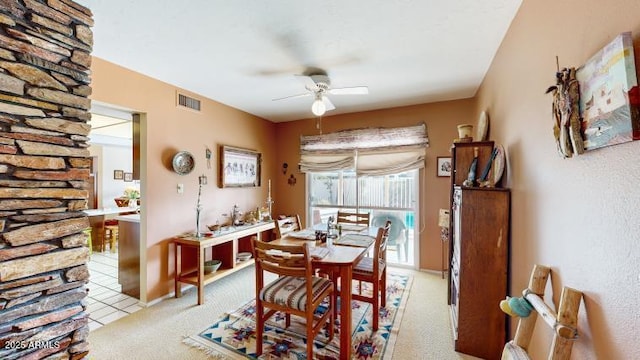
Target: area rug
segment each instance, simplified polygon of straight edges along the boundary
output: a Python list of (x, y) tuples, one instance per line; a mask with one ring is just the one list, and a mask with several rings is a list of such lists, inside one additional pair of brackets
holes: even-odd
[[(391, 358), (398, 331), (412, 282), (412, 276), (389, 273), (387, 281), (387, 298), (386, 307), (379, 309), (379, 330), (372, 333), (371, 324), (372, 305), (354, 300), (351, 305), (352, 309), (352, 359), (374, 360)], [(255, 300), (253, 299), (237, 309), (225, 314), (206, 329), (195, 335), (186, 337), (183, 342), (204, 351), (213, 358), (238, 359), (256, 359), (255, 348)], [(263, 345), (263, 353), (259, 359), (306, 359), (306, 341), (304, 319), (292, 315), (290, 328), (284, 328), (284, 313), (275, 313), (265, 326)], [(338, 359), (340, 355), (338, 325), (333, 340), (329, 342), (326, 329), (314, 339), (314, 359)], [(371, 293), (371, 284), (362, 283), (362, 294)], [(359, 284), (353, 281), (354, 291), (357, 291)], [(322, 306), (316, 311), (323, 311)]]

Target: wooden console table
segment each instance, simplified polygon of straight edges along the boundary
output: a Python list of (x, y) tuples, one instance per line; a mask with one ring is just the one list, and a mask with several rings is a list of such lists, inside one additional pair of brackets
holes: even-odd
[[(197, 287), (199, 305), (204, 304), (204, 286), (212, 282), (253, 264), (254, 260), (237, 261), (237, 253), (242, 252), (251, 252), (250, 236), (256, 236), (260, 240), (263, 232), (275, 229), (274, 221), (269, 221), (256, 224), (233, 227), (215, 233), (210, 237), (197, 238), (192, 235), (175, 236), (172, 241), (175, 245), (175, 297), (181, 297), (181, 283), (191, 284)], [(196, 269), (182, 269), (182, 247), (197, 249), (197, 260)], [(204, 274), (204, 266), (206, 251), (211, 248), (211, 258), (221, 260), (222, 264), (218, 270), (210, 274)]]

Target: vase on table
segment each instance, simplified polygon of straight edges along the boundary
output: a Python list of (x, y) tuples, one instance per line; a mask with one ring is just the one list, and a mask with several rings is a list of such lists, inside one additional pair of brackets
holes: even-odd
[(133, 199), (129, 199), (128, 204), (129, 207), (132, 208), (137, 208), (138, 199), (132, 198)]

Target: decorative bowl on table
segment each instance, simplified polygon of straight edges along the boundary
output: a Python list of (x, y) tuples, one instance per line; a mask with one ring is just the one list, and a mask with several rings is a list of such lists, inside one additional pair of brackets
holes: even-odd
[(204, 272), (205, 274), (209, 274), (214, 272), (218, 270), (218, 269), (221, 265), (221, 261), (216, 259), (213, 260), (205, 261), (204, 266)]
[(129, 205), (129, 198), (125, 198), (121, 197), (122, 198), (114, 198), (114, 202), (115, 201), (117, 206), (120, 207), (128, 207)]
[(252, 253), (250, 252), (239, 252), (237, 255), (237, 260), (240, 261), (245, 261), (251, 258), (252, 257)]

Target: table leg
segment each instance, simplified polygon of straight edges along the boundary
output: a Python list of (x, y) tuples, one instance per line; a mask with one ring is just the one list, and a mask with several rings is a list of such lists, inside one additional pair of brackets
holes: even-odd
[(204, 264), (205, 252), (204, 254), (205, 249), (199, 246), (198, 253), (198, 269), (197, 267), (198, 276), (197, 274), (198, 279), (197, 283), (198, 283), (197, 287), (198, 293), (198, 305), (202, 305), (204, 302)]
[(180, 298), (182, 294), (181, 293), (181, 289), (180, 276), (182, 271), (181, 260), (181, 245), (177, 243), (175, 243), (175, 250), (174, 254), (175, 258), (174, 260), (175, 270), (174, 277), (175, 275), (175, 296), (176, 298)]
[(340, 359), (349, 359), (351, 354), (351, 316), (352, 318), (351, 309), (351, 304), (352, 296), (351, 292), (352, 288), (352, 264), (340, 266), (340, 276), (341, 280), (340, 291), (340, 300), (341, 304), (340, 309)]

